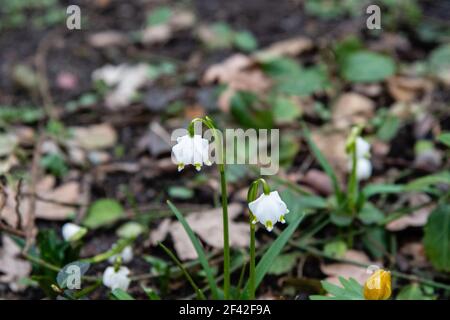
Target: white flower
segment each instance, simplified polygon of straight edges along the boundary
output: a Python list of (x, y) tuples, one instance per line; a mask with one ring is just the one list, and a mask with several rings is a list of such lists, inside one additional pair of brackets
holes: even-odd
[(356, 140), (356, 157), (359, 158), (370, 158), (370, 150), (371, 146), (370, 145), (367, 141), (360, 137), (357, 137)]
[(282, 200), (279, 195), (277, 191), (272, 191), (269, 195), (263, 194), (255, 200), (249, 203), (249, 207), (251, 211), (255, 218), (252, 222), (255, 223), (259, 221), (265, 226), (268, 231), (272, 230), (274, 225), (278, 222), (285, 223), (284, 217), (289, 211), (286, 205)]
[(87, 230), (84, 228), (72, 223), (67, 223), (63, 225), (62, 230), (62, 235), (65, 241), (72, 241), (77, 240), (82, 237)]
[(185, 165), (194, 165), (197, 171), (201, 171), (200, 170), (203, 164), (208, 165), (212, 165), (208, 157), (209, 155), (209, 145), (208, 140), (201, 137), (201, 135), (194, 135), (192, 138), (189, 134), (181, 137), (177, 138), (177, 143), (172, 149), (174, 155), (178, 166), (178, 171), (181, 171)]
[[(366, 180), (370, 178), (372, 174), (372, 166), (370, 160), (366, 158), (358, 158), (357, 160), (356, 175), (357, 179), (360, 180)], [(349, 164), (349, 170), (351, 170), (352, 166), (352, 161), (350, 161)]]
[(103, 274), (103, 284), (107, 287), (108, 287), (112, 290), (119, 288), (125, 291), (127, 290), (131, 281), (129, 277), (130, 272), (128, 268), (123, 266), (121, 266), (116, 272), (114, 266), (110, 266), (105, 269), (105, 270)]
[[(127, 246), (121, 251), (120, 255), (123, 263), (130, 263), (133, 258), (133, 253), (132, 248), (131, 246)], [(117, 255), (113, 255), (107, 260), (111, 263), (114, 263), (117, 257)], [(111, 248), (112, 249), (116, 248), (116, 244), (113, 244)]]

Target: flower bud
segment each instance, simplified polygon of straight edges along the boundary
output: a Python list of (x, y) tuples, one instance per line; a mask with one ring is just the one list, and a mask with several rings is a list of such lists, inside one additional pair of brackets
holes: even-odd
[(365, 283), (364, 288), (364, 296), (366, 300), (386, 300), (390, 297), (392, 292), (391, 285), (391, 276), (390, 272), (380, 269), (373, 273)]

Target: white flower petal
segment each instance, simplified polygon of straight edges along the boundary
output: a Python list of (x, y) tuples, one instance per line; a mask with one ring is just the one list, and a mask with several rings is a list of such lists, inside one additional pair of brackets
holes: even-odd
[(105, 270), (103, 274), (103, 284), (107, 287), (108, 287), (112, 290), (119, 288), (125, 291), (127, 290), (131, 281), (129, 277), (130, 272), (128, 268), (123, 266), (120, 267), (116, 272), (113, 266), (108, 266)]
[(281, 199), (277, 191), (273, 191), (268, 195), (262, 194), (255, 200), (249, 203), (249, 208), (252, 213), (255, 217), (257, 221), (261, 222), (266, 228), (269, 231), (271, 231), (274, 225), (279, 221), (284, 222), (284, 215), (289, 212), (285, 203)]
[(62, 235), (65, 241), (71, 241), (69, 240), (83, 228), (73, 223), (67, 223), (63, 225), (62, 230)]
[(370, 151), (371, 147), (370, 145), (367, 141), (360, 137), (357, 137), (356, 142), (356, 154), (357, 158), (370, 158)]

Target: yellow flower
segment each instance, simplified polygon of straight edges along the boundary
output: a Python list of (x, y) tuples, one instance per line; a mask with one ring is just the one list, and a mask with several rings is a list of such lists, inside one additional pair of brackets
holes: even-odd
[(386, 300), (390, 297), (392, 292), (391, 285), (391, 276), (390, 272), (380, 269), (373, 273), (366, 282), (364, 286), (364, 296), (366, 300)]

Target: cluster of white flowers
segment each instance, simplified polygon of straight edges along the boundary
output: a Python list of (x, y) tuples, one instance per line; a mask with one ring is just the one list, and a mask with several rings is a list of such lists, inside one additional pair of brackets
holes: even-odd
[(174, 155), (178, 166), (178, 171), (182, 171), (185, 165), (194, 165), (197, 171), (201, 171), (200, 170), (203, 164), (207, 165), (211, 165), (209, 158), (209, 142), (200, 135), (189, 136), (189, 134), (181, 137), (177, 138), (177, 143), (172, 149)]
[[(133, 258), (133, 254), (132, 247), (130, 246), (126, 246), (121, 252), (120, 254), (121, 260), (123, 263), (127, 263), (131, 262)], [(113, 255), (107, 260), (111, 263), (114, 263), (116, 260), (118, 256), (119, 255)], [(113, 244), (111, 248), (112, 249), (116, 248), (116, 244)]]
[[(103, 284), (108, 287), (112, 290), (119, 288), (125, 291), (127, 290), (131, 281), (129, 277), (130, 271), (127, 267), (123, 266), (116, 268), (114, 266), (110, 266), (105, 269), (103, 276)], [(72, 223), (65, 223), (62, 228), (62, 234), (63, 238), (67, 241), (72, 241), (83, 235), (87, 231), (87, 229)], [(129, 263), (133, 258), (133, 252), (131, 246), (126, 246), (119, 254), (123, 263)], [(111, 263), (114, 263), (118, 255), (113, 255), (107, 260)], [(111, 248), (115, 248), (117, 244), (113, 244)]]
[[(103, 276), (103, 284), (108, 287), (112, 290), (119, 288), (125, 291), (127, 290), (131, 281), (129, 277), (130, 271), (127, 267), (121, 265), (118, 269), (114, 266), (110, 266), (105, 269)], [(133, 252), (131, 246), (126, 246), (120, 253), (112, 256), (107, 260), (111, 263), (115, 263), (117, 258), (120, 256), (121, 260), (121, 263), (129, 263), (133, 258)], [(114, 244), (110, 247), (113, 249), (118, 245)]]
[[(361, 137), (356, 137), (356, 155), (357, 161), (356, 172), (356, 176), (358, 180), (365, 180), (371, 177), (372, 173), (372, 165), (370, 161), (370, 148), (371, 148), (370, 144)], [(350, 158), (349, 165), (349, 171), (353, 167), (353, 163), (352, 158)]]
[(265, 226), (268, 231), (272, 230), (274, 225), (278, 222), (285, 223), (284, 217), (289, 211), (286, 205), (282, 200), (276, 190), (267, 195), (263, 193), (255, 200), (249, 203), (249, 207), (254, 217), (253, 223), (261, 222)]

